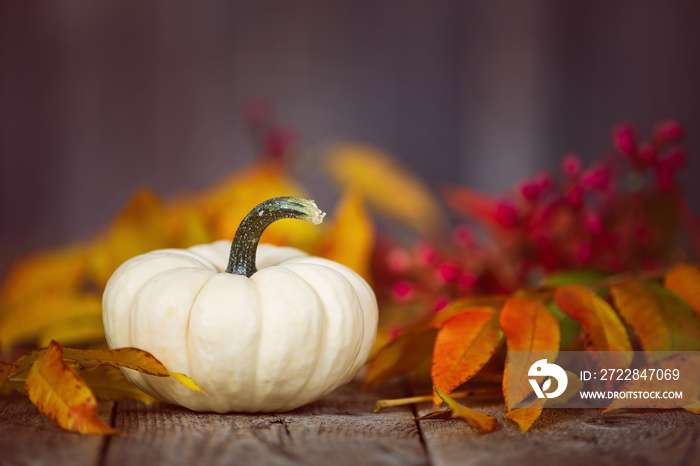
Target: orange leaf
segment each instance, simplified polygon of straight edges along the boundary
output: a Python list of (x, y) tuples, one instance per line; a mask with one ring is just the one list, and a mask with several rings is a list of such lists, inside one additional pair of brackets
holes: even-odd
[(700, 320), (700, 270), (692, 266), (686, 264), (682, 264), (673, 268), (666, 274), (665, 281), (665, 286), (674, 293), (684, 300), (694, 309), (696, 315)]
[(617, 309), (628, 326), (632, 328), (639, 339), (642, 347), (646, 351), (695, 351), (700, 349), (700, 323), (690, 307), (666, 289), (636, 279), (632, 279), (612, 286), (611, 290)]
[(422, 365), (423, 361), (429, 360), (435, 341), (438, 329), (430, 328), (419, 328), (402, 334), (382, 348), (372, 360), (366, 374), (364, 383), (366, 387), (373, 388), (393, 378), (412, 371), (418, 366)]
[[(505, 337), (508, 351), (529, 352), (550, 352), (552, 361), (556, 358), (559, 350), (560, 340), (560, 325), (555, 315), (539, 301), (516, 298), (512, 298), (507, 301), (501, 311), (499, 323)], [(531, 394), (527, 371), (536, 360), (533, 355), (533, 360), (517, 364), (517, 372), (513, 366), (510, 371), (507, 359), (503, 380), (503, 390), (506, 401), (506, 406), (515, 406)], [(509, 382), (508, 373), (515, 375), (514, 380)]]
[(433, 388), (441, 400), (448, 404), (452, 412), (452, 417), (464, 419), (473, 427), (481, 430), (486, 433), (491, 433), (497, 428), (498, 424), (497, 419), (493, 417), (460, 404), (436, 387)]
[(527, 407), (515, 409), (507, 413), (505, 417), (514, 421), (519, 427), (522, 433), (527, 432), (534, 423), (540, 416), (546, 401), (545, 399), (537, 398), (528, 405)]
[(26, 379), (25, 390), (31, 402), (36, 406), (42, 415), (65, 429), (85, 434), (114, 434), (117, 433), (98, 416), (97, 402), (93, 394), (85, 383), (76, 372), (65, 363), (62, 358), (62, 350), (59, 344), (52, 342), (47, 349), (32, 366)]
[(344, 188), (351, 187), (359, 190), (371, 206), (384, 216), (407, 225), (427, 237), (445, 227), (444, 213), (439, 203), (421, 179), (401, 166), (396, 159), (376, 148), (362, 144), (343, 143), (331, 147), (326, 159), (326, 168), (332, 179)]
[[(435, 343), (431, 373), (433, 384), (437, 389), (448, 393), (475, 375), (489, 360), (495, 352), (501, 341), (502, 335), (498, 325), (498, 313), (493, 308), (484, 307), (468, 309), (448, 319), (439, 331)], [(434, 399), (436, 409), (440, 402), (437, 393)]]
[[(557, 288), (554, 295), (554, 299), (562, 311), (581, 324), (586, 338), (586, 349), (590, 351), (624, 351), (629, 352), (633, 351), (627, 332), (623, 323), (610, 305), (590, 290), (582, 286), (576, 285), (570, 285)], [(627, 368), (631, 361), (627, 361), (627, 365), (617, 365), (613, 367)]]
[(374, 225), (365, 207), (360, 193), (355, 190), (347, 190), (335, 210), (330, 230), (324, 236), (317, 254), (339, 263), (346, 265), (369, 281), (370, 275), (370, 263), (374, 241)]

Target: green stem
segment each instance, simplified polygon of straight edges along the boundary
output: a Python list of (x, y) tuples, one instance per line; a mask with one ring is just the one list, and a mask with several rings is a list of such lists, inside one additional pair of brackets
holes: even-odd
[(228, 266), (225, 272), (250, 277), (257, 271), (255, 264), (257, 247), (263, 231), (272, 223), (278, 220), (287, 218), (303, 220), (315, 224), (320, 224), (325, 214), (316, 205), (313, 201), (294, 197), (276, 197), (263, 202), (254, 208), (243, 220), (239, 226), (233, 238)]

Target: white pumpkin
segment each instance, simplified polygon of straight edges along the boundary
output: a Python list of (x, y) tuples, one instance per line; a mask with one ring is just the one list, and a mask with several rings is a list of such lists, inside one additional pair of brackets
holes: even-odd
[[(135, 347), (151, 352), (171, 371), (189, 375), (205, 393), (189, 390), (173, 379), (151, 376), (125, 369), (126, 376), (144, 391), (162, 400), (200, 411), (233, 412), (265, 412), (290, 410), (316, 400), (352, 378), (367, 360), (376, 335), (377, 323), (377, 302), (372, 289), (357, 273), (342, 265), (323, 258), (310, 256), (295, 248), (256, 244), (263, 229), (278, 218), (296, 218), (319, 223), (323, 216), (313, 202), (291, 198), (276, 198), (255, 208), (240, 226), (233, 243), (221, 241), (189, 248), (158, 250), (132, 258), (118, 268), (108, 282), (103, 297), (103, 319), (109, 348)], [(234, 273), (230, 270), (247, 261), (248, 266)], [(281, 202), (292, 203), (292, 207), (280, 209)]]

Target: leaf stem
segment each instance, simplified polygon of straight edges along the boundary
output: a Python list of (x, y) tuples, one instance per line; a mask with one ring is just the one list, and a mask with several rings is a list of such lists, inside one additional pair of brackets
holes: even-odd
[[(433, 401), (433, 395), (425, 395), (423, 396), (419, 396), (396, 399), (386, 399), (377, 401), (373, 410), (375, 413), (386, 408)], [(450, 394), (450, 398), (464, 398), (475, 395), (484, 394), (489, 394), (502, 393), (502, 389), (500, 388), (494, 388), (476, 389), (465, 391), (454, 392)]]
[(257, 248), (262, 233), (270, 224), (278, 220), (287, 218), (303, 220), (315, 224), (320, 224), (325, 215), (316, 205), (314, 201), (293, 197), (286, 196), (273, 198), (263, 202), (254, 208), (248, 213), (239, 226), (233, 238), (228, 266), (225, 272), (250, 277), (257, 271), (255, 263)]

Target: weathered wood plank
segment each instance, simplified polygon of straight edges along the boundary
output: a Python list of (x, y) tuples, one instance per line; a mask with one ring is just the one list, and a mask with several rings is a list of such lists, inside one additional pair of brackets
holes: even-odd
[(232, 464), (281, 465), (285, 464), (384, 465), (427, 465), (427, 457), (415, 423), (404, 420), (413, 416), (409, 409), (398, 409), (374, 415), (371, 408), (378, 395), (363, 393), (355, 383), (337, 390), (319, 402), (288, 413), (251, 415), (237, 414), (196, 413), (164, 404), (149, 406), (133, 402), (119, 402), (115, 416), (115, 428), (124, 435), (109, 439), (103, 460), (106, 466), (129, 464), (167, 465), (190, 464)]
[[(79, 466), (94, 466), (98, 464), (106, 436), (83, 436), (65, 431), (41, 416), (25, 395), (0, 395), (0, 464), (17, 465), (32, 465), (36, 466), (69, 464)], [(112, 403), (100, 403), (100, 415), (105, 421), (109, 421)]]
[[(700, 464), (700, 416), (679, 410), (638, 410), (616, 411), (604, 414), (592, 409), (546, 409), (528, 433), (522, 434), (514, 423), (504, 418), (503, 400), (498, 395), (462, 402), (499, 419), (500, 428), (492, 434), (481, 434), (462, 420), (420, 421), (419, 425), (431, 462), (436, 465), (534, 465), (565, 464), (569, 466), (594, 466), (625, 464), (646, 465), (681, 465)], [(418, 408), (418, 415), (431, 411), (428, 405)]]

